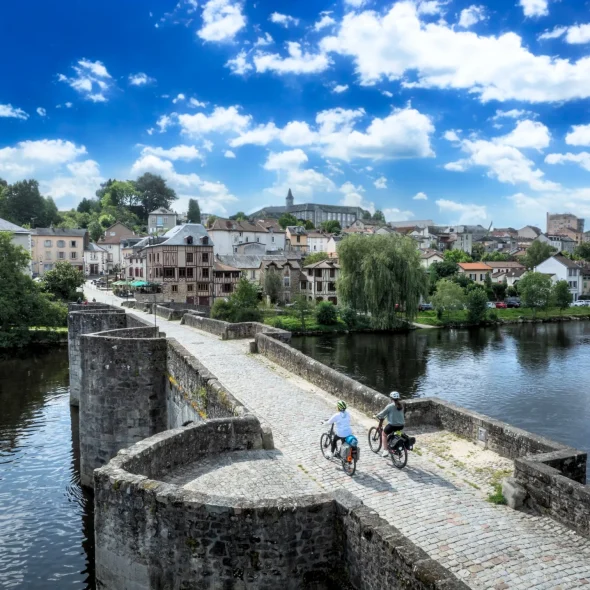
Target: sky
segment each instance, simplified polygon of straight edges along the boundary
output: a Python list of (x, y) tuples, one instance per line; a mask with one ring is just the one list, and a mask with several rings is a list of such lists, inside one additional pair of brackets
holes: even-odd
[(250, 213), (266, 205), (282, 205), (289, 187), (298, 202), (354, 205), (383, 210), (388, 221), (432, 219), (440, 223), (477, 223), (496, 226), (545, 225), (545, 212), (570, 212), (590, 218), (590, 3), (580, 0), (497, 0), (493, 2), (344, 0), (288, 2), (284, 0), (103, 0), (99, 2), (63, 0), (58, 4), (32, 0), (4, 3), (0, 23), (0, 153), (0, 177), (12, 182), (27, 178), (38, 178), (43, 194), (52, 196), (60, 209), (70, 209), (108, 178), (133, 179), (145, 172), (160, 173), (179, 194), (174, 209), (184, 212), (189, 198), (198, 198), (203, 212), (227, 216), (240, 210)]

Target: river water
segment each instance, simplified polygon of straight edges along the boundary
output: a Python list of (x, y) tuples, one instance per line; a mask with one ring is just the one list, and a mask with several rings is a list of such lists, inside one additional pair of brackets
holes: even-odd
[(430, 396), (439, 397), (527, 430), (590, 452), (590, 321), (552, 324), (528, 324), (486, 329), (462, 330), (418, 330), (408, 334), (360, 334), (311, 336), (293, 338), (292, 345), (308, 355), (383, 393), (398, 390), (403, 398)]
[(78, 444), (78, 412), (69, 405), (68, 349), (60, 348), (48, 352), (28, 353), (26, 357), (0, 361), (0, 588), (33, 590), (94, 589), (93, 525), (92, 496), (80, 488)]

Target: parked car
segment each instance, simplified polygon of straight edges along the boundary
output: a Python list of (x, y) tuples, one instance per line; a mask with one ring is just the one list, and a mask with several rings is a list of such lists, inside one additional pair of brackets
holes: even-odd
[(430, 311), (434, 309), (433, 305), (430, 303), (425, 302), (419, 304), (419, 311)]
[(508, 306), (506, 302), (498, 301), (497, 303), (496, 301), (495, 307), (498, 309), (506, 309)]
[(584, 300), (577, 300), (572, 303), (571, 306), (576, 307), (586, 307), (590, 306), (590, 301)]
[(510, 297), (505, 299), (506, 306), (509, 308), (520, 308), (521, 306), (520, 299), (517, 297)]
[(487, 307), (491, 309), (495, 309), (496, 307), (496, 302), (491, 302), (490, 300), (487, 304)]

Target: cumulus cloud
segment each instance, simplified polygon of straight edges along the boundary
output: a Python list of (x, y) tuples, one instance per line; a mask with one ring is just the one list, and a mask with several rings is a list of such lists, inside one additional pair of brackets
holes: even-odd
[(176, 103), (182, 102), (186, 100), (186, 96), (183, 93), (179, 93), (172, 101), (173, 104), (178, 104)]
[(569, 153), (561, 154), (556, 153), (546, 155), (545, 162), (549, 164), (562, 164), (570, 162), (577, 164), (586, 170), (590, 171), (590, 153), (586, 152), (582, 152), (575, 154), (567, 152)]
[(585, 82), (590, 76), (590, 56), (572, 60), (534, 54), (523, 45), (521, 37), (511, 32), (496, 36), (479, 35), (469, 31), (458, 31), (443, 21), (435, 23), (423, 23), (415, 5), (411, 2), (399, 1), (383, 14), (370, 11), (345, 14), (337, 35), (324, 38), (320, 44), (321, 50), (350, 56), (354, 61), (361, 84), (372, 85), (384, 80), (400, 80), (404, 87), (452, 89), (464, 89), (479, 96), (481, 101), (497, 101), (518, 100), (534, 103), (561, 101), (590, 97), (590, 86)]
[(160, 133), (164, 133), (169, 126), (173, 124), (176, 113), (172, 113), (171, 115), (163, 115), (157, 120), (156, 124), (160, 129)]
[(350, 181), (346, 181), (338, 190), (344, 195), (340, 202), (341, 205), (349, 206), (360, 207), (374, 213), (375, 211), (375, 206), (373, 202), (365, 200), (362, 194), (366, 190), (361, 186), (354, 186)]
[(208, 0), (204, 5), (202, 13), (203, 24), (196, 34), (205, 41), (214, 42), (227, 42), (233, 40), (237, 33), (246, 26), (246, 19), (242, 12), (242, 5), (238, 2), (233, 2), (230, 0)]
[(67, 164), (66, 168), (70, 174), (60, 174), (53, 178), (41, 181), (40, 185), (43, 192), (57, 200), (67, 198), (72, 198), (77, 202), (83, 198), (94, 198), (96, 189), (105, 179), (100, 172), (98, 162), (89, 159), (84, 161)]
[(389, 91), (385, 90), (381, 91), (381, 94), (389, 98), (393, 97), (393, 93)]
[(23, 109), (13, 107), (11, 104), (0, 104), (0, 118), (4, 117), (7, 118), (15, 118), (25, 120), (29, 118), (29, 116)]
[(226, 62), (225, 66), (229, 68), (233, 74), (239, 75), (243, 75), (249, 71), (253, 69), (253, 67), (247, 60), (247, 52), (243, 49), (234, 59), (230, 59)]
[(413, 198), (413, 200), (428, 200), (428, 199), (427, 195), (423, 192), (418, 192)]
[(563, 26), (548, 30), (538, 36), (538, 40), (548, 40), (563, 37), (566, 43), (571, 44), (585, 44), (590, 42), (590, 24), (584, 24), (580, 25), (575, 25), (567, 27)]
[(458, 26), (466, 29), (471, 27), (486, 18), (485, 7), (481, 5), (472, 5), (467, 8), (461, 11)]
[(539, 150), (546, 148), (549, 144), (551, 140), (551, 136), (548, 128), (543, 123), (527, 120), (523, 120), (518, 122), (516, 127), (513, 131), (506, 135), (496, 139), (497, 143), (508, 145), (519, 148), (533, 148)]
[(273, 43), (274, 41), (271, 35), (267, 32), (263, 34), (265, 35), (264, 36), (258, 37), (254, 44), (254, 47), (260, 47), (269, 45)]
[(374, 182), (374, 186), (378, 189), (387, 189), (387, 179), (383, 176), (380, 177)]
[(402, 210), (398, 208), (386, 208), (382, 210), (387, 221), (405, 221), (410, 219), (414, 217), (414, 212), (407, 210)]
[(45, 117), (47, 114), (46, 109), (41, 107), (38, 107), (36, 110), (37, 114), (42, 117)]
[(190, 98), (188, 102), (189, 106), (196, 108), (206, 107), (207, 103), (194, 98)]
[(323, 14), (320, 19), (320, 20), (315, 23), (313, 27), (315, 31), (319, 31), (327, 27), (335, 25), (336, 21), (332, 17), (327, 14)]
[(452, 200), (440, 199), (435, 202), (441, 213), (451, 215), (452, 219), (451, 223), (456, 224), (472, 224), (479, 223), (487, 219), (487, 211), (486, 206), (481, 205), (461, 203)]
[(287, 42), (287, 49), (288, 57), (277, 54), (266, 53), (258, 51), (254, 56), (253, 60), (257, 72), (262, 73), (269, 72), (273, 72), (280, 75), (287, 74), (310, 74), (323, 72), (330, 66), (331, 62), (327, 56), (323, 53), (312, 53), (301, 50), (301, 44), (297, 42)]
[(347, 85), (336, 85), (332, 90), (333, 93), (335, 93), (339, 94), (344, 92), (348, 90), (349, 86)]
[(445, 139), (452, 142), (456, 142), (460, 141), (460, 138), (458, 134), (455, 130), (447, 130), (443, 135), (444, 139)]
[(249, 115), (244, 115), (240, 114), (238, 106), (231, 106), (227, 108), (223, 107), (215, 107), (212, 113), (208, 114), (202, 113), (197, 113), (193, 115), (187, 114), (178, 115), (178, 121), (183, 133), (192, 136), (201, 136), (213, 132), (239, 132), (247, 128), (250, 124), (252, 117)]
[(149, 155), (153, 155), (171, 160), (178, 160), (191, 161), (197, 159), (203, 159), (203, 156), (195, 146), (183, 144), (167, 149), (160, 147), (144, 146), (141, 152), (141, 156)]
[(492, 118), (492, 120), (498, 120), (504, 118), (520, 119), (524, 117), (528, 117), (531, 118), (537, 116), (536, 114), (530, 111), (523, 110), (519, 109), (512, 109), (507, 111), (501, 110), (496, 110), (495, 114)]
[(146, 73), (141, 72), (136, 74), (129, 74), (129, 84), (133, 86), (144, 86), (152, 84), (156, 82), (154, 78), (149, 77)]
[(590, 124), (587, 125), (576, 125), (572, 126), (572, 130), (566, 135), (565, 141), (568, 145), (579, 146), (590, 146)]
[(74, 76), (69, 77), (63, 74), (58, 74), (58, 81), (68, 84), (72, 88), (76, 91), (84, 98), (93, 102), (105, 102), (108, 100), (106, 96), (107, 92), (113, 87), (112, 78), (103, 63), (99, 61), (92, 62), (85, 59), (81, 59), (71, 68), (76, 72)]
[(236, 156), (234, 152), (230, 150), (226, 150), (224, 153), (224, 157), (232, 159), (236, 158)]
[(288, 15), (283, 14), (276, 12), (271, 14), (269, 20), (272, 22), (283, 26), (287, 28), (291, 25), (297, 26), (299, 23), (299, 19), (293, 17)]
[(523, 10), (524, 16), (529, 17), (536, 17), (545, 16), (549, 14), (548, 7), (548, 0), (519, 0), (519, 4)]

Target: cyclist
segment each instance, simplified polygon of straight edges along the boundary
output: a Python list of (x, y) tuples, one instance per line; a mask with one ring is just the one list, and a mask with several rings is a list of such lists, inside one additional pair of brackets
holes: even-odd
[(347, 437), (353, 434), (350, 424), (350, 415), (347, 409), (347, 405), (343, 400), (339, 400), (337, 403), (338, 412), (328, 420), (320, 422), (323, 424), (335, 424), (335, 434), (332, 439), (331, 453), (334, 455), (337, 443), (340, 439), (343, 443)]
[(379, 419), (387, 418), (388, 423), (382, 430), (383, 457), (389, 457), (389, 452), (387, 449), (387, 437), (392, 433), (404, 428), (405, 422), (405, 406), (401, 400), (399, 392), (394, 391), (390, 393), (390, 398), (394, 401), (389, 404), (380, 412), (375, 417)]

